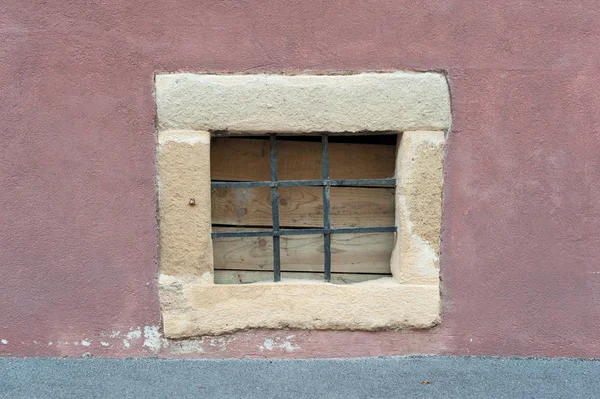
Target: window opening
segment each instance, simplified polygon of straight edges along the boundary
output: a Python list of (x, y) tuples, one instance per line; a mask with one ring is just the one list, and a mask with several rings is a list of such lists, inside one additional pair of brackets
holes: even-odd
[[(377, 233), (396, 232), (396, 226), (358, 227), (331, 228), (331, 187), (384, 187), (395, 186), (396, 182), (394, 178), (360, 179), (330, 179), (329, 135), (321, 134), (321, 162), (322, 166), (321, 179), (301, 180), (278, 180), (278, 141), (282, 139), (276, 134), (269, 134), (270, 168), (270, 181), (211, 181), (211, 189), (239, 189), (259, 187), (270, 187), (271, 197), (272, 229), (268, 230), (262, 229), (240, 231), (212, 231), (211, 238), (272, 237), (273, 245), (273, 282), (281, 282), (281, 244), (280, 237), (296, 235), (323, 235), (323, 265), (324, 281), (331, 282), (331, 236), (339, 234), (368, 233)], [(279, 193), (279, 187), (307, 187), (309, 186), (322, 187), (323, 217), (323, 228), (280, 228)], [(377, 136), (384, 137), (383, 141), (390, 141), (386, 136)]]

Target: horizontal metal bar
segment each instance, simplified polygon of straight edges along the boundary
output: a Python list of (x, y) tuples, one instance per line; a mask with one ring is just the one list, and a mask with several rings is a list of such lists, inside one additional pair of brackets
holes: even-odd
[(247, 231), (225, 232), (212, 232), (211, 235), (212, 238), (217, 238), (238, 237), (252, 237), (269, 236), (273, 236), (273, 231), (271, 230), (266, 231)]
[(325, 183), (321, 180), (285, 180), (281, 181), (267, 181), (245, 182), (211, 182), (211, 189), (220, 188), (243, 188), (258, 187), (299, 186), (323, 186)]
[(308, 235), (337, 234), (367, 233), (390, 232), (396, 232), (397, 228), (394, 226), (390, 226), (386, 227), (377, 227), (355, 228), (345, 228), (319, 229), (315, 228), (309, 229), (294, 229), (274, 231), (273, 230), (249, 231), (223, 232), (214, 232), (211, 234), (212, 238), (241, 237), (277, 236)]
[(305, 235), (317, 235), (324, 234), (324, 229), (291, 229), (287, 230), (280, 230), (279, 233), (282, 236)]
[(389, 185), (395, 185), (397, 180), (393, 179), (361, 179), (339, 180), (290, 180), (274, 181), (238, 182), (211, 182), (211, 189), (224, 188), (239, 188), (262, 187), (274, 187), (281, 186), (285, 187), (292, 186), (323, 186), (327, 185), (336, 186), (366, 186)]
[(359, 186), (382, 185), (396, 185), (396, 179), (391, 178), (389, 179), (360, 179), (338, 180), (329, 180), (329, 184), (332, 186)]
[(268, 181), (259, 181), (255, 182), (211, 182), (211, 189), (226, 188), (240, 188), (263, 187), (276, 187), (276, 183)]
[(324, 185), (324, 181), (320, 180), (285, 180), (277, 182), (279, 186), (322, 186)]
[(331, 229), (331, 234), (340, 234), (361, 233), (367, 233), (390, 232), (397, 232), (397, 226), (391, 226), (389, 227), (377, 227), (355, 228), (337, 228)]

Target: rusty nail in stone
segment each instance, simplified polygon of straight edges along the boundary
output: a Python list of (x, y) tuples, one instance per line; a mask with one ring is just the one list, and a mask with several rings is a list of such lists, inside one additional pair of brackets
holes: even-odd
[(196, 203), (194, 198), (190, 198), (189, 201), (188, 205), (189, 204), (191, 206), (195, 206)]

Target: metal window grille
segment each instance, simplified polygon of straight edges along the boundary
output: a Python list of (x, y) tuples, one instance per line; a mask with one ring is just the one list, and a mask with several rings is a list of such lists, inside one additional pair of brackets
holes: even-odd
[[(328, 135), (322, 135), (322, 180), (278, 180), (277, 165), (277, 141), (276, 134), (270, 134), (270, 164), (271, 180), (254, 182), (231, 182), (217, 181), (211, 182), (211, 189), (226, 188), (271, 187), (271, 201), (273, 224), (272, 231), (212, 232), (212, 238), (231, 237), (248, 237), (273, 236), (273, 260), (274, 282), (281, 281), (280, 244), (280, 236), (297, 235), (324, 235), (324, 280), (329, 282), (331, 278), (331, 234), (394, 232), (398, 229), (394, 226), (357, 228), (331, 228), (330, 211), (330, 186), (370, 186), (395, 185), (395, 178), (381, 179), (367, 179), (333, 180), (329, 179), (329, 164)], [(292, 186), (323, 186), (323, 207), (324, 221), (323, 228), (315, 228), (280, 230), (278, 188)]]

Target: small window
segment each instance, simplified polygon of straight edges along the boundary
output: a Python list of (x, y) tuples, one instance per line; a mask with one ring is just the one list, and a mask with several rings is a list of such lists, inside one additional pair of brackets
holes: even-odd
[(157, 74), (155, 78), (157, 139), (157, 169), (160, 300), (165, 337), (176, 339), (220, 334), (255, 328), (277, 329), (286, 328), (365, 331), (428, 328), (440, 322), (439, 253), (445, 136), (452, 120), (447, 77), (437, 72), (396, 72), (384, 73), (346, 73), (339, 75), (291, 74)]
[(397, 134), (352, 136), (332, 135), (306, 136), (289, 136), (272, 134), (264, 136), (226, 136), (214, 134), (211, 141), (211, 210), (215, 284), (233, 284), (288, 280), (318, 280), (341, 284), (353, 283), (390, 276), (390, 260), (394, 244), (395, 228), (395, 163)]

